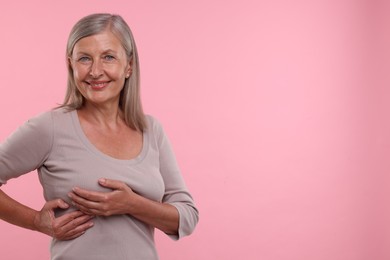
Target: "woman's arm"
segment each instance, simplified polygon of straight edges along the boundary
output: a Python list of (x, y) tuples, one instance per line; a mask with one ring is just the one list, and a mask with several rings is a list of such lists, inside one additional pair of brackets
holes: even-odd
[(91, 216), (86, 215), (79, 211), (72, 212), (64, 215), (58, 218), (55, 218), (54, 213), (54, 208), (60, 208), (65, 209), (70, 206), (60, 199), (49, 201), (45, 204), (41, 211), (37, 211), (26, 206), (18, 202), (10, 197), (0, 189), (0, 219), (12, 224), (28, 229), (40, 232), (61, 240), (66, 240), (73, 239), (82, 235), (88, 228), (92, 227)]
[[(31, 119), (21, 126), (7, 138), (4, 142), (0, 143), (0, 186), (12, 178), (16, 178), (24, 174), (41, 167), (51, 152), (54, 133), (53, 124), (52, 112), (47, 112)], [(72, 239), (81, 235), (92, 226), (91, 216), (87, 216), (79, 211), (69, 213), (55, 219), (54, 210), (58, 208), (66, 209), (70, 206), (60, 199), (46, 202), (42, 209), (39, 211), (32, 209), (16, 201), (0, 190), (0, 219), (15, 225), (40, 232), (61, 240), (65, 240)]]
[(34, 222), (35, 217), (38, 212), (16, 201), (10, 197), (0, 189), (0, 218), (5, 221), (18, 226), (21, 227), (33, 230), (37, 230)]

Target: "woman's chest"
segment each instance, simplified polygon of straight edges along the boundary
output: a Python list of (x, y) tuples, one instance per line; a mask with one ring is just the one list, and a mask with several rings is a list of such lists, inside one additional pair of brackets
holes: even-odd
[(91, 127), (83, 127), (83, 131), (85, 136), (88, 140), (95, 148), (104, 154), (113, 158), (121, 160), (128, 160), (132, 159), (136, 157), (141, 153), (143, 146), (143, 138), (142, 133), (133, 130), (128, 127), (124, 127), (116, 132), (110, 131), (106, 131), (99, 129)]
[(150, 149), (143, 157), (136, 161), (132, 160), (126, 161), (111, 159), (100, 154), (96, 154), (85, 147), (81, 144), (76, 144), (70, 145), (65, 144), (61, 145), (57, 145), (55, 150), (39, 170), (40, 180), (44, 189), (45, 197), (48, 200), (59, 198), (69, 201), (67, 195), (75, 186), (94, 191), (107, 192), (112, 191), (102, 187), (98, 184), (98, 179), (103, 178), (117, 180), (125, 183), (135, 192), (149, 199), (156, 201), (161, 201), (164, 195), (165, 187), (163, 179), (160, 172), (159, 161), (159, 156), (156, 150)]

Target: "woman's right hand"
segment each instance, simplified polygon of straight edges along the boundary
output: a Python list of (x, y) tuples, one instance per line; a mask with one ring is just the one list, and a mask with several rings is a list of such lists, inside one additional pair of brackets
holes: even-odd
[(37, 231), (41, 232), (59, 240), (70, 240), (78, 237), (84, 234), (86, 230), (92, 227), (94, 223), (90, 220), (94, 217), (93, 216), (84, 214), (80, 211), (76, 211), (62, 215), (56, 219), (54, 211), (57, 208), (66, 209), (70, 206), (67, 203), (60, 199), (57, 199), (46, 202), (42, 209), (37, 214), (34, 219), (34, 223), (36, 227)]

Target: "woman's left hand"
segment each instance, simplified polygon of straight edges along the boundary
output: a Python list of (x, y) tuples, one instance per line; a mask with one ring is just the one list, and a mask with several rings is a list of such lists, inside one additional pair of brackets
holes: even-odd
[(99, 192), (87, 190), (77, 187), (74, 188), (68, 195), (72, 201), (73, 205), (77, 208), (82, 212), (89, 215), (104, 216), (108, 216), (120, 214), (130, 214), (133, 203), (138, 195), (133, 192), (131, 188), (124, 183), (120, 181), (107, 179), (99, 179), (99, 184), (104, 187), (108, 188), (113, 190), (110, 192)]

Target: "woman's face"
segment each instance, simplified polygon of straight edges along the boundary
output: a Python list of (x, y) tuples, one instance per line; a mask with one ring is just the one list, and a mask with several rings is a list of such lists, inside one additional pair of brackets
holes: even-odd
[(98, 105), (114, 104), (118, 105), (120, 93), (123, 88), (126, 77), (130, 76), (131, 70), (130, 61), (127, 60), (126, 53), (119, 40), (114, 34), (107, 30), (101, 33), (80, 39), (75, 45), (73, 51), (72, 55), (69, 60), (73, 70), (75, 83), (78, 89), (88, 103), (89, 102)]

